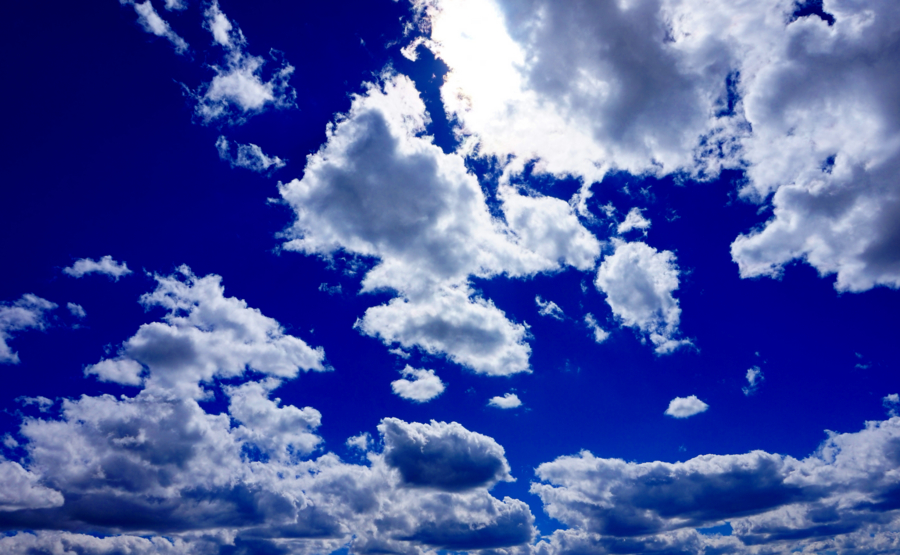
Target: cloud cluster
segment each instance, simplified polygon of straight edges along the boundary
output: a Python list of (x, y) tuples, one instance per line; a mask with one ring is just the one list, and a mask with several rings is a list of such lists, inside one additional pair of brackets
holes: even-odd
[(599, 242), (583, 227), (569, 205), (556, 198), (523, 195), (510, 185), (497, 194), (506, 222), (492, 216), (478, 179), (466, 169), (462, 155), (444, 153), (424, 132), (429, 116), (410, 78), (386, 72), (378, 84), (367, 84), (365, 94), (354, 96), (350, 110), (327, 128), (327, 141), (318, 152), (308, 157), (304, 175), (280, 187), (281, 196), (294, 209), (296, 220), (288, 232), (287, 249), (328, 257), (340, 250), (376, 262), (363, 279), (362, 292), (385, 290), (396, 292), (398, 296), (387, 304), (370, 308), (356, 324), (361, 331), (406, 349), (417, 347), (431, 354), (445, 354), (452, 360), (482, 374), (503, 375), (529, 371), (530, 347), (525, 343), (526, 327), (511, 321), (493, 303), (478, 296), (469, 285), (469, 277), (527, 277), (539, 272), (556, 271), (567, 265), (590, 270), (600, 250)]
[(25, 294), (18, 300), (12, 303), (0, 303), (0, 364), (19, 364), (18, 354), (9, 347), (8, 342), (12, 337), (12, 333), (29, 329), (44, 329), (46, 325), (46, 312), (56, 309), (57, 305), (47, 300), (32, 294)]
[(63, 272), (68, 275), (76, 278), (80, 278), (88, 274), (95, 273), (106, 275), (118, 282), (119, 278), (132, 273), (125, 262), (119, 262), (113, 259), (111, 255), (106, 255), (97, 260), (87, 258), (77, 259), (72, 266), (64, 268)]
[[(587, 452), (540, 465), (536, 472), (541, 481), (532, 485), (532, 491), (541, 497), (548, 514), (571, 527), (554, 534), (550, 543), (560, 552), (606, 553), (662, 551), (692, 553), (715, 552), (728, 553), (844, 551), (854, 545), (855, 553), (884, 553), (897, 547), (900, 518), (897, 494), (900, 489), (900, 476), (896, 471), (900, 442), (900, 417), (881, 422), (871, 422), (859, 433), (831, 434), (813, 455), (801, 460), (757, 451), (743, 455), (705, 455), (680, 463), (637, 463), (595, 457)], [(717, 525), (729, 521), (734, 533), (729, 537), (700, 535), (693, 529)]]
[[(60, 411), (22, 420), (17, 447), (27, 453), (22, 462), (0, 460), (0, 529), (19, 532), (0, 538), (3, 553), (60, 552), (98, 553), (328, 553), (345, 546), (352, 552), (423, 554), (437, 549), (478, 550), (530, 544), (534, 536), (533, 517), (525, 502), (496, 498), (488, 490), (499, 481), (512, 481), (503, 448), (492, 439), (451, 422), (411, 423), (387, 417), (379, 425), (381, 451), (369, 451), (375, 442), (365, 433), (347, 442), (368, 452), (366, 464), (349, 464), (321, 450), (322, 438), (315, 433), (323, 418), (315, 408), (285, 405), (272, 396), (284, 379), (295, 377), (300, 367), (320, 369), (323, 354), (282, 333), (280, 325), (239, 300), (224, 296), (218, 276), (198, 278), (183, 267), (176, 276), (157, 277), (157, 289), (143, 297), (144, 304), (168, 309), (161, 322), (145, 325), (123, 345), (120, 360), (140, 360), (148, 369), (137, 394), (88, 396), (62, 400)], [(224, 395), (228, 409), (217, 413), (199, 404), (197, 382)]]
[(712, 0), (636, 0), (624, 2), (476, 1), (411, 0), (423, 34), (413, 40), (430, 48), (451, 68), (440, 92), (447, 112), (456, 120), (464, 151), (508, 161), (505, 175), (516, 175), (532, 160), (536, 170), (558, 176), (573, 175), (584, 182), (575, 202), (583, 212), (590, 185), (615, 168), (637, 175), (685, 174), (698, 179), (715, 178), (724, 167), (745, 170), (744, 198), (773, 207), (771, 219), (735, 240), (730, 251), (743, 277), (776, 276), (793, 260), (804, 260), (823, 274), (836, 274), (838, 290), (861, 291), (880, 285), (900, 287), (899, 195), (895, 177), (900, 167), (900, 123), (893, 99), (900, 73), (896, 2), (889, 0), (862, 3), (854, 0), (820, 1), (823, 15), (799, 10), (795, 0), (740, 1)]

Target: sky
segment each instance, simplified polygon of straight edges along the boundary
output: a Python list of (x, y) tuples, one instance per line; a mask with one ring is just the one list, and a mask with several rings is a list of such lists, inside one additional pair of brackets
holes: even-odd
[(42, 3), (10, 0), (0, 6), (6, 87), (0, 194), (0, 552), (28, 555), (476, 554), (489, 555), (646, 554), (884, 554), (900, 552), (900, 356), (897, 346), (900, 288), (900, 5), (893, 0), (378, 0), (315, 2), (163, 0)]

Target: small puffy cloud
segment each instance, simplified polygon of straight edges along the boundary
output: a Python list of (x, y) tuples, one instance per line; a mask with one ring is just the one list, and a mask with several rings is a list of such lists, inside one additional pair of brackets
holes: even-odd
[(346, 444), (349, 447), (357, 449), (364, 452), (369, 450), (374, 444), (371, 435), (367, 432), (363, 432), (347, 439)]
[(55, 403), (53, 400), (40, 395), (33, 397), (22, 396), (15, 400), (25, 406), (35, 405), (40, 412), (48, 412)]
[(634, 229), (643, 230), (649, 229), (651, 225), (650, 221), (644, 217), (640, 209), (633, 207), (627, 214), (625, 219), (618, 226), (616, 231), (620, 234), (624, 234)]
[(223, 136), (219, 136), (216, 142), (216, 147), (219, 153), (220, 159), (229, 163), (233, 167), (240, 167), (261, 173), (272, 171), (282, 168), (286, 165), (286, 161), (276, 156), (270, 157), (264, 153), (260, 147), (254, 144), (245, 144), (235, 143), (235, 154), (232, 154), (232, 149), (228, 140)]
[[(189, 47), (185, 40), (173, 31), (168, 23), (160, 17), (154, 8), (150, 0), (146, 0), (142, 3), (131, 0), (119, 0), (122, 5), (132, 5), (138, 16), (138, 21), (145, 31), (154, 35), (165, 38), (170, 41), (177, 53), (182, 54), (187, 51)], [(169, 4), (180, 4), (180, 2), (171, 2), (171, 0), (166, 0), (166, 9), (172, 9)]]
[(60, 492), (41, 485), (37, 476), (23, 468), (20, 464), (0, 459), (0, 499), (0, 512), (8, 512), (29, 509), (36, 509), (58, 507), (62, 505), (64, 501), (63, 496)]
[(104, 274), (117, 281), (121, 277), (132, 273), (125, 262), (117, 262), (109, 255), (102, 257), (97, 261), (87, 258), (79, 259), (70, 267), (63, 268), (64, 273), (76, 278), (80, 278), (87, 274), (94, 273)]
[(538, 313), (543, 316), (547, 316), (559, 320), (564, 320), (565, 315), (561, 308), (553, 301), (546, 301), (539, 295), (535, 297), (535, 301), (538, 308)]
[[(225, 296), (220, 276), (197, 277), (185, 265), (173, 276), (155, 276), (158, 284), (155, 291), (142, 296), (141, 301), (147, 308), (158, 306), (168, 310), (162, 321), (142, 325), (136, 334), (122, 344), (117, 357), (106, 359), (86, 368), (86, 373), (98, 375), (101, 379), (129, 385), (139, 385), (146, 379), (148, 389), (172, 390), (193, 396), (205, 396), (201, 386), (215, 378), (236, 377), (251, 369), (273, 377), (292, 378), (301, 370), (326, 370), (322, 348), (313, 349), (300, 339), (286, 334), (278, 322), (261, 314), (259, 310), (248, 307), (246, 301)], [(143, 366), (147, 368), (147, 378), (142, 377)]]
[(18, 300), (12, 303), (0, 303), (0, 364), (19, 364), (18, 354), (10, 349), (8, 343), (12, 337), (12, 333), (29, 329), (44, 329), (46, 325), (46, 313), (56, 308), (57, 305), (47, 300), (32, 294), (25, 294)]
[(648, 336), (659, 355), (668, 353), (689, 342), (677, 339), (681, 308), (672, 293), (679, 287), (678, 272), (674, 254), (668, 250), (660, 252), (642, 242), (625, 242), (614, 238), (614, 252), (604, 258), (598, 270), (595, 282), (596, 287), (606, 295), (606, 301), (623, 325), (636, 328)]
[(686, 397), (677, 397), (671, 400), (668, 407), (665, 412), (666, 415), (681, 419), (690, 417), (708, 410), (709, 406), (694, 395)]
[(587, 313), (584, 318), (585, 323), (591, 332), (593, 338), (596, 343), (602, 343), (609, 337), (609, 333), (600, 326), (595, 318), (591, 313)]
[(80, 305), (75, 303), (69, 302), (67, 304), (67, 308), (71, 314), (77, 318), (82, 319), (86, 317), (86, 312), (84, 308)]
[(757, 365), (747, 370), (746, 375), (746, 379), (749, 384), (741, 388), (745, 396), (749, 396), (755, 393), (764, 379), (764, 376), (761, 370)]
[(428, 424), (407, 423), (395, 418), (385, 418), (378, 427), (385, 441), (384, 455), (386, 463), (399, 471), (403, 483), (411, 487), (430, 488), (442, 491), (457, 492), (490, 486), (499, 481), (513, 481), (503, 448), (491, 438), (468, 430), (457, 423), (432, 422)]
[(889, 416), (897, 416), (898, 410), (900, 407), (900, 394), (895, 393), (887, 395), (883, 399), (883, 405), (888, 412)]
[(405, 377), (392, 382), (391, 385), (393, 392), (400, 397), (420, 403), (429, 401), (440, 395), (445, 390), (445, 385), (435, 373), (434, 370), (419, 369), (415, 369), (408, 365), (400, 373)]
[(522, 405), (521, 401), (515, 393), (506, 393), (505, 395), (492, 397), (489, 401), (487, 405), (502, 409), (511, 409), (516, 408)]

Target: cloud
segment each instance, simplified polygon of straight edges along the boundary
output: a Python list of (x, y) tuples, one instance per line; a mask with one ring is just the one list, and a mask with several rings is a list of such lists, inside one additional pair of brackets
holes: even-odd
[(760, 385), (765, 378), (761, 370), (757, 365), (747, 370), (746, 377), (748, 385), (741, 388), (745, 396), (753, 395), (758, 389)]
[(708, 409), (708, 405), (693, 395), (686, 397), (677, 397), (671, 400), (668, 407), (665, 412), (666, 415), (681, 419), (690, 417), (700, 413), (704, 412)]
[(369, 450), (373, 445), (373, 441), (371, 436), (368, 432), (364, 432), (347, 439), (346, 445), (364, 452)]
[(600, 327), (594, 316), (588, 312), (584, 318), (585, 323), (592, 333), (592, 335), (596, 343), (602, 343), (609, 337), (609, 333)]
[(445, 390), (445, 385), (435, 373), (434, 370), (415, 369), (408, 365), (400, 373), (405, 377), (392, 382), (391, 385), (393, 392), (400, 397), (420, 403), (429, 401), (440, 395)]
[(539, 309), (538, 313), (543, 316), (547, 316), (559, 320), (564, 320), (565, 315), (561, 308), (557, 304), (552, 301), (546, 301), (539, 295), (535, 297), (535, 301)]
[(25, 396), (19, 397), (15, 400), (25, 406), (35, 405), (40, 412), (48, 412), (55, 403), (53, 400), (39, 395), (34, 397), (27, 397)]
[(522, 405), (521, 401), (515, 393), (507, 393), (503, 396), (498, 396), (492, 397), (489, 401), (487, 405), (502, 409), (511, 409), (516, 408)]
[(39, 477), (24, 469), (20, 464), (0, 459), (0, 482), (3, 486), (0, 490), (0, 512), (4, 512), (57, 507), (61, 506), (64, 502), (62, 493), (39, 484)]
[[(154, 8), (150, 0), (139, 3), (132, 0), (119, 0), (122, 5), (132, 5), (138, 16), (138, 21), (147, 33), (166, 38), (173, 46), (178, 54), (184, 54), (189, 48), (187, 42), (172, 30), (169, 24), (161, 18)], [(176, 3), (166, 0), (166, 9), (172, 9)]]
[(86, 317), (86, 312), (82, 306), (75, 303), (69, 302), (67, 304), (67, 308), (71, 314), (77, 318), (82, 319)]
[(236, 151), (236, 155), (232, 155), (229, 141), (222, 135), (217, 139), (216, 146), (221, 160), (228, 162), (233, 167), (240, 167), (261, 173), (272, 171), (282, 168), (286, 165), (286, 161), (276, 156), (271, 158), (265, 154), (260, 147), (254, 144), (245, 144), (235, 143)]
[[(247, 42), (242, 32), (225, 15), (219, 7), (218, 2), (214, 0), (205, 11), (205, 26), (213, 36), (214, 42), (226, 51), (222, 65), (214, 65), (210, 67), (216, 74), (211, 81), (190, 94), (196, 101), (195, 114), (206, 124), (221, 120), (234, 124), (241, 123), (251, 116), (260, 113), (270, 106), (281, 109), (295, 106), (296, 91), (287, 83), (295, 68), (279, 58), (273, 50), (270, 54), (274, 62), (280, 62), (280, 67), (269, 74), (268, 78), (264, 77), (262, 70), (267, 61), (262, 58), (245, 53)], [(253, 158), (257, 153), (253, 145), (248, 145), (247, 155)], [(238, 160), (242, 157), (239, 146)]]
[[(853, 546), (865, 553), (880, 543), (885, 548), (898, 537), (896, 492), (900, 490), (895, 470), (900, 439), (900, 419), (868, 423), (860, 433), (831, 434), (816, 452), (803, 460), (757, 451), (741, 455), (703, 455), (681, 463), (638, 463), (598, 458), (585, 451), (576, 456), (562, 457), (536, 468), (540, 482), (532, 483), (532, 491), (540, 496), (549, 515), (570, 527), (552, 540), (559, 553), (577, 552), (573, 545), (582, 545), (582, 552), (601, 553), (666, 551), (704, 553), (718, 545), (733, 553), (755, 553), (803, 551), (820, 552)], [(702, 536), (689, 529), (719, 524), (727, 520), (733, 529), (732, 538)]]
[(327, 257), (341, 251), (375, 262), (362, 281), (362, 292), (386, 290), (398, 293), (390, 303), (369, 309), (356, 326), (365, 333), (406, 348), (418, 347), (432, 354), (442, 353), (477, 372), (498, 375), (529, 371), (525, 326), (512, 322), (489, 301), (476, 296), (468, 282), (471, 276), (489, 278), (501, 274), (516, 278), (560, 269), (562, 263), (590, 269), (600, 245), (579, 222), (569, 206), (560, 199), (523, 197), (510, 186), (498, 195), (510, 226), (491, 216), (484, 193), (475, 176), (468, 171), (460, 154), (445, 154), (424, 132), (429, 117), (411, 79), (385, 72), (379, 84), (367, 84), (365, 94), (353, 96), (350, 112), (340, 116), (327, 128), (327, 141), (318, 152), (308, 157), (303, 177), (280, 186), (281, 195), (294, 211), (297, 219), (287, 233), (286, 249)]
[(636, 328), (648, 336), (659, 355), (669, 353), (689, 342), (676, 339), (681, 312), (678, 301), (672, 295), (679, 285), (675, 255), (669, 251), (660, 252), (642, 242), (626, 242), (613, 238), (614, 252), (604, 258), (598, 270), (595, 284), (599, 290), (606, 294), (606, 301), (623, 325)]
[(887, 395), (883, 399), (883, 406), (888, 412), (891, 417), (897, 416), (897, 410), (900, 405), (900, 394), (895, 393)]
[(29, 329), (38, 329), (43, 330), (46, 326), (46, 313), (56, 308), (56, 304), (32, 294), (24, 294), (21, 298), (13, 303), (0, 303), (0, 364), (19, 364), (18, 354), (10, 349), (8, 343), (12, 338), (12, 333)]
[(125, 262), (118, 263), (109, 255), (102, 257), (98, 260), (86, 258), (79, 259), (70, 267), (63, 268), (64, 273), (76, 278), (80, 278), (87, 274), (96, 273), (107, 275), (116, 281), (121, 277), (132, 273)]
[[(237, 377), (249, 369), (274, 377), (294, 378), (300, 369), (321, 371), (326, 370), (322, 348), (314, 349), (298, 338), (285, 334), (278, 322), (261, 314), (259, 310), (248, 307), (246, 301), (225, 296), (220, 276), (196, 277), (187, 266), (181, 266), (176, 274), (169, 276), (156, 276), (157, 289), (141, 297), (142, 304), (149, 308), (158, 306), (168, 310), (162, 321), (142, 325), (136, 334), (122, 344), (116, 357), (107, 359), (86, 368), (86, 374), (95, 374), (102, 380), (131, 385), (145, 383), (149, 390), (174, 390), (182, 394), (199, 397), (206, 395), (201, 384), (210, 383), (214, 378)], [(148, 373), (143, 376), (144, 366)]]
[(378, 427), (385, 441), (384, 455), (387, 465), (399, 471), (403, 484), (411, 487), (436, 489), (440, 491), (459, 492), (482, 487), (489, 487), (498, 481), (513, 481), (503, 448), (491, 438), (468, 430), (456, 423), (433, 422), (429, 424), (407, 423), (395, 418), (385, 418)]
[(617, 231), (620, 235), (626, 233), (634, 229), (645, 230), (649, 229), (651, 225), (651, 221), (643, 217), (641, 210), (634, 206), (628, 213), (625, 219), (617, 227)]

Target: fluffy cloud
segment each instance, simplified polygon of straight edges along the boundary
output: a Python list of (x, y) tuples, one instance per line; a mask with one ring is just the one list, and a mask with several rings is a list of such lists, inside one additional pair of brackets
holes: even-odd
[[(119, 0), (122, 5), (132, 5), (138, 16), (138, 21), (145, 31), (154, 35), (165, 38), (170, 41), (177, 53), (182, 54), (186, 52), (189, 47), (186, 41), (172, 30), (169, 24), (161, 18), (154, 8), (150, 0), (146, 0), (141, 3), (130, 0)], [(166, 0), (166, 8), (171, 10), (169, 0)]]
[[(860, 433), (831, 434), (813, 455), (801, 460), (757, 451), (743, 455), (705, 455), (680, 463), (637, 463), (598, 458), (587, 452), (540, 465), (536, 472), (542, 482), (532, 484), (532, 491), (541, 497), (548, 514), (571, 527), (551, 539), (556, 552), (614, 553), (671, 551), (702, 554), (717, 545), (732, 553), (818, 552), (856, 547), (855, 553), (884, 552), (896, 545), (900, 524), (896, 494), (900, 489), (900, 478), (895, 471), (900, 440), (900, 417), (886, 421), (868, 423)], [(733, 528), (733, 537), (700, 536), (692, 528), (716, 525), (727, 520)]]
[(391, 385), (393, 392), (400, 397), (421, 403), (434, 399), (444, 391), (445, 385), (435, 373), (434, 370), (419, 369), (415, 369), (408, 365), (400, 372), (405, 377), (392, 382)]
[(574, 203), (583, 211), (590, 186), (613, 168), (639, 175), (687, 174), (698, 179), (715, 178), (723, 167), (745, 169), (744, 198), (773, 206), (772, 219), (734, 240), (731, 251), (743, 277), (777, 276), (791, 260), (805, 260), (823, 274), (836, 274), (839, 291), (862, 291), (878, 285), (900, 287), (897, 216), (900, 203), (895, 177), (900, 166), (900, 124), (892, 100), (899, 74), (897, 7), (891, 0), (862, 3), (851, 0), (829, 0), (821, 4), (829, 16), (795, 15), (799, 4), (793, 0), (740, 1), (672, 0), (638, 0), (626, 2), (472, 1), (411, 0), (424, 34), (412, 42), (429, 47), (451, 68), (441, 91), (446, 111), (457, 120), (465, 151), (509, 161), (505, 175), (516, 175), (532, 160), (538, 172), (579, 177), (584, 184)]
[(361, 331), (406, 348), (418, 347), (430, 353), (443, 353), (456, 362), (484, 374), (505, 375), (529, 370), (525, 326), (511, 322), (494, 304), (475, 295), (468, 283), (470, 276), (491, 277), (501, 274), (524, 278), (539, 272), (559, 270), (564, 263), (583, 269), (591, 268), (600, 246), (565, 202), (547, 197), (526, 197), (507, 185), (498, 195), (509, 225), (491, 216), (485, 195), (475, 176), (467, 171), (462, 156), (442, 152), (424, 132), (428, 117), (423, 103), (409, 78), (385, 73), (380, 84), (368, 84), (365, 95), (354, 96), (350, 111), (328, 127), (326, 145), (308, 158), (304, 176), (280, 187), (282, 197), (295, 211), (296, 221), (288, 233), (287, 249), (328, 257), (339, 250), (376, 261), (363, 280), (363, 291), (391, 290), (399, 294), (391, 303), (369, 309), (357, 325)]
[[(136, 334), (122, 344), (117, 357), (104, 360), (86, 368), (86, 373), (97, 375), (100, 379), (130, 385), (138, 385), (146, 381), (147, 389), (164, 391), (171, 390), (197, 397), (206, 395), (200, 384), (211, 383), (214, 378), (239, 377), (248, 369), (275, 377), (288, 378), (295, 377), (299, 370), (326, 370), (322, 348), (313, 349), (300, 339), (285, 334), (278, 322), (261, 314), (259, 310), (248, 307), (245, 301), (225, 296), (220, 276), (196, 277), (186, 266), (182, 266), (177, 274), (170, 276), (155, 276), (158, 283), (156, 290), (141, 297), (141, 303), (148, 308), (158, 306), (168, 310), (162, 321), (142, 325)], [(148, 374), (143, 376), (145, 366)]]
[(694, 395), (686, 397), (677, 397), (671, 400), (665, 412), (666, 415), (681, 419), (690, 417), (708, 410), (709, 406)]
[(614, 252), (604, 258), (598, 270), (595, 283), (598, 289), (606, 294), (606, 300), (612, 311), (621, 321), (623, 325), (636, 328), (648, 336), (655, 347), (656, 352), (661, 354), (670, 353), (688, 341), (676, 339), (681, 309), (673, 294), (679, 284), (675, 255), (669, 251), (660, 252), (642, 242), (626, 242), (613, 238)]
[(538, 313), (543, 316), (547, 316), (556, 319), (561, 320), (565, 318), (565, 315), (561, 308), (553, 301), (546, 301), (539, 295), (535, 297), (536, 304), (538, 307)]
[(77, 318), (82, 319), (86, 317), (86, 312), (84, 308), (80, 305), (75, 303), (69, 302), (66, 306), (70, 313)]
[(262, 72), (266, 62), (263, 58), (246, 53), (247, 41), (243, 34), (219, 8), (218, 1), (213, 1), (205, 11), (206, 21), (205, 26), (213, 36), (213, 41), (225, 50), (224, 64), (210, 66), (216, 74), (211, 81), (192, 93), (197, 101), (195, 113), (206, 124), (220, 119), (239, 124), (248, 117), (261, 112), (267, 107), (286, 108), (294, 106), (296, 91), (287, 83), (295, 68), (272, 53), (273, 61), (281, 65), (266, 78)]
[(70, 267), (63, 268), (64, 273), (76, 278), (80, 278), (87, 274), (94, 273), (104, 274), (117, 281), (121, 277), (133, 273), (128, 268), (126, 263), (116, 261), (109, 255), (102, 257), (97, 261), (87, 258), (79, 259)]
[(502, 409), (509, 409), (516, 408), (522, 405), (521, 401), (515, 393), (507, 393), (503, 396), (498, 396), (492, 397), (489, 401), (487, 405)]
[(39, 484), (39, 477), (24, 469), (20, 464), (0, 459), (0, 482), (3, 486), (0, 490), (0, 512), (57, 507), (63, 505), (63, 497), (61, 493)]
[(232, 150), (228, 140), (223, 136), (219, 136), (216, 142), (216, 147), (221, 159), (227, 162), (233, 167), (240, 167), (261, 173), (279, 169), (285, 166), (286, 161), (276, 156), (271, 158), (265, 154), (260, 147), (254, 144), (245, 144), (235, 143), (236, 156), (232, 154)]
[(596, 343), (602, 343), (609, 337), (609, 333), (600, 326), (595, 318), (591, 313), (587, 313), (584, 318), (584, 321), (589, 330), (592, 332), (592, 336)]
[(761, 370), (757, 365), (747, 370), (746, 374), (747, 386), (742, 387), (742, 391), (746, 397), (755, 393), (758, 389), (760, 385), (765, 378)]
[(617, 227), (617, 232), (620, 234), (624, 234), (634, 229), (643, 230), (649, 229), (651, 222), (644, 217), (640, 209), (634, 207), (627, 213), (626, 217)]
[(26, 294), (13, 303), (0, 303), (0, 364), (19, 364), (19, 355), (9, 347), (8, 342), (12, 337), (12, 333), (29, 329), (44, 329), (46, 325), (45, 317), (47, 312), (57, 308), (56, 304), (31, 294)]

